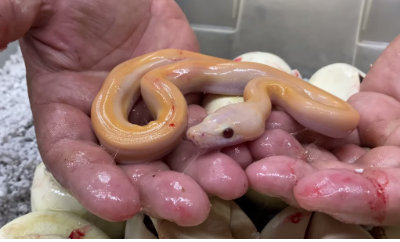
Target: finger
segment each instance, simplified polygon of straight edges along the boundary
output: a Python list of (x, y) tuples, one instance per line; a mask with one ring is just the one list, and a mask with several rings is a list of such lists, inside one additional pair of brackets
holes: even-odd
[(398, 191), (399, 181), (399, 169), (366, 169), (361, 173), (338, 169), (326, 170), (316, 172), (302, 179), (297, 185), (294, 190), (295, 196), (299, 204), (305, 209), (327, 213), (342, 221), (349, 223), (381, 225), (388, 225), (398, 223), (400, 212), (398, 205), (400, 198)]
[[(129, 176), (133, 184), (137, 185), (141, 195), (141, 203), (142, 211), (151, 216), (156, 218), (160, 218), (168, 220), (184, 226), (196, 225), (205, 220), (209, 212), (209, 202), (204, 192), (196, 183), (193, 179), (182, 174), (170, 171), (167, 165), (161, 161), (153, 161), (153, 162), (129, 165), (121, 165), (121, 167)], [(160, 183), (164, 183), (161, 187), (160, 188)], [(177, 188), (181, 187), (180, 192)], [(175, 206), (176, 208), (170, 209)]]
[[(365, 120), (360, 128), (363, 143), (373, 147), (384, 144), (387, 145), (394, 145), (398, 146), (400, 142), (398, 138), (400, 130), (399, 127), (399, 111), (400, 91), (399, 82), (400, 74), (398, 71), (400, 67), (400, 34), (387, 46), (372, 67), (364, 79), (360, 89), (363, 94), (353, 97), (355, 103), (359, 106), (360, 112), (365, 118)], [(369, 101), (368, 97), (373, 97), (373, 101)], [(373, 106), (368, 108), (368, 104)], [(363, 102), (368, 103), (363, 105)]]
[(248, 181), (244, 171), (238, 163), (230, 157), (220, 153), (210, 153), (199, 157), (188, 165), (185, 173), (189, 175), (199, 183), (208, 194), (217, 196), (225, 200), (230, 200), (238, 198), (244, 195), (248, 188)]
[[(323, 146), (327, 143), (343, 143), (344, 141), (337, 139), (333, 139), (320, 134), (308, 129), (301, 125), (292, 117), (287, 113), (283, 111), (272, 111), (270, 115), (266, 121), (266, 130), (275, 129), (279, 129), (284, 131), (292, 135), (301, 143), (312, 143)], [(335, 144), (330, 144), (328, 145), (332, 146)]]
[(314, 144), (323, 147), (327, 149), (331, 149), (348, 144), (353, 144), (360, 145), (358, 130), (355, 130), (346, 137), (341, 139), (337, 139), (331, 138), (315, 132), (306, 128), (293, 119), (290, 115), (285, 112), (279, 111), (272, 111), (269, 117), (266, 122), (266, 130), (273, 129), (278, 129), (283, 130), (292, 135), (302, 144)]
[[(71, 170), (67, 177), (62, 178), (67, 179), (63, 184), (67, 184), (66, 188), (70, 190), (74, 197), (76, 197), (79, 202), (92, 213), (107, 220), (118, 222), (119, 221), (125, 221), (133, 216), (140, 211), (140, 198), (136, 187), (132, 185), (126, 175), (115, 164), (93, 163), (89, 163), (75, 168), (75, 170)], [(87, 156), (82, 159), (90, 159), (91, 155), (95, 156), (99, 152), (95, 150), (93, 153), (87, 153)], [(88, 149), (77, 142), (76, 145), (80, 145), (82, 147), (76, 151), (80, 152), (84, 152)]]
[(134, 164), (129, 165), (123, 164), (119, 165), (119, 167), (127, 173), (133, 184), (137, 184), (138, 180), (144, 175), (148, 174), (152, 172), (156, 172), (160, 171), (169, 170), (169, 168), (164, 162), (160, 161), (151, 161), (153, 162)]
[(170, 168), (177, 171), (185, 173), (194, 179), (202, 188), (207, 194), (214, 195), (227, 200), (235, 199), (245, 194), (248, 188), (248, 181), (245, 173), (238, 163), (227, 155), (217, 152), (205, 154), (200, 154), (195, 146), (189, 142), (182, 142), (179, 147), (166, 157), (166, 161)]
[(333, 150), (332, 151), (332, 152), (340, 161), (351, 164), (353, 163), (367, 152), (366, 150), (356, 145), (350, 144), (349, 144), (337, 148)]
[(265, 125), (266, 123), (266, 130), (273, 129), (280, 129), (285, 131), (289, 133), (297, 133), (305, 129), (304, 126), (301, 125), (293, 118), (287, 113), (283, 111), (272, 111), (270, 115), (267, 119)]
[(372, 148), (377, 146), (388, 145), (400, 145), (400, 139), (397, 138), (400, 131), (398, 127), (400, 123), (400, 103), (393, 98), (380, 93), (366, 92), (362, 92), (354, 95), (348, 100), (357, 110), (361, 115), (361, 119), (358, 128), (361, 141), (361, 145)]
[(18, 1), (12, 0), (10, 1), (0, 1), (0, 14), (1, 18), (0, 25), (0, 48), (4, 48), (10, 43), (22, 37), (30, 28), (34, 23), (37, 18), (42, 6), (42, 0)]
[(182, 226), (195, 226), (205, 221), (210, 211), (210, 203), (206, 193), (203, 190), (195, 181), (188, 176), (179, 172), (162, 170), (164, 171), (151, 172), (144, 175), (138, 180), (138, 188), (140, 192), (142, 211), (155, 218), (162, 218), (170, 221)]
[(369, 150), (371, 151), (366, 152), (356, 160), (355, 160), (354, 164), (365, 167), (400, 167), (400, 148), (395, 146), (381, 146), (383, 147), (379, 147)]
[(312, 144), (310, 145), (303, 146), (307, 149), (308, 153), (308, 159), (307, 161), (309, 165), (318, 170), (331, 169), (346, 169), (354, 171), (356, 171), (363, 167), (359, 165), (354, 165), (352, 164), (339, 161), (337, 157), (329, 151), (323, 148), (316, 146)]
[[(62, 186), (71, 191), (80, 203), (91, 212), (107, 220), (116, 221), (123, 221), (135, 215), (140, 209), (139, 193), (124, 172), (116, 166), (113, 158), (97, 144), (97, 140), (91, 128), (91, 122), (85, 111), (89, 110), (91, 103), (89, 99), (94, 93), (96, 89), (85, 89), (89, 92), (79, 100), (82, 91), (78, 91), (75, 95), (61, 90), (65, 90), (63, 85), (57, 86), (60, 82), (56, 75), (43, 77), (39, 80), (34, 80), (31, 84), (32, 108), (39, 149), (44, 162), (49, 170)], [(45, 100), (41, 94), (51, 89), (51, 91)], [(77, 108), (71, 104), (81, 101)], [(76, 98), (68, 98), (70, 94)], [(84, 91), (86, 84), (82, 84)], [(39, 85), (44, 83), (49, 85)], [(58, 93), (61, 95), (52, 95)]]
[(95, 143), (95, 137), (90, 129), (90, 120), (82, 111), (70, 106), (59, 104), (42, 105), (34, 114), (42, 117), (41, 122), (35, 122), (37, 125), (37, 135), (39, 146), (44, 162), (51, 172), (64, 188), (71, 190), (71, 192), (83, 206), (93, 213), (108, 220), (115, 221), (123, 221), (131, 217), (138, 212), (140, 208), (139, 195), (136, 189), (130, 182), (125, 173), (115, 165), (112, 157)]
[(307, 150), (308, 154), (307, 160), (311, 165), (315, 162), (321, 161), (322, 162), (329, 160), (337, 161), (337, 159), (332, 153), (321, 147), (319, 147), (313, 144), (308, 144), (310, 145), (304, 145), (304, 148)]
[(307, 152), (297, 140), (291, 135), (283, 130), (277, 129), (273, 129), (271, 130), (266, 130), (262, 136), (257, 139), (253, 141), (249, 142), (248, 146), (252, 156), (255, 160), (259, 160), (265, 157), (277, 155), (283, 155), (294, 158), (298, 159), (307, 160)]
[(246, 174), (249, 180), (249, 184), (251, 188), (260, 193), (268, 196), (280, 198), (292, 206), (296, 206), (297, 203), (294, 196), (293, 189), (296, 184), (304, 177), (315, 171), (313, 167), (301, 160), (285, 156), (273, 156), (264, 158), (248, 166), (246, 170)]
[[(302, 146), (294, 137), (282, 130), (277, 129), (275, 130), (266, 130), (263, 136), (258, 139), (254, 141), (249, 143), (249, 148), (251, 153), (255, 160), (259, 160), (263, 158), (277, 155), (281, 155), (305, 161), (317, 169), (321, 169), (325, 167), (343, 167), (339, 162), (333, 154), (327, 150), (321, 147), (317, 146), (313, 144), (304, 145)], [(348, 168), (350, 166), (344, 166)], [(351, 169), (355, 169), (352, 166)]]
[(322, 169), (330, 167), (340, 167), (353, 170), (354, 167), (340, 163), (337, 158), (329, 151), (321, 147), (314, 144), (309, 144), (301, 145), (294, 137), (282, 130), (267, 130), (260, 138), (250, 143), (249, 147), (253, 157), (257, 160), (267, 157), (277, 155), (282, 155), (305, 161), (317, 169)]
[(368, 72), (361, 85), (361, 92), (377, 92), (388, 95), (400, 102), (400, 92), (399, 79), (400, 75), (398, 70), (400, 69), (400, 34), (387, 46), (383, 52), (375, 62), (369, 72)]

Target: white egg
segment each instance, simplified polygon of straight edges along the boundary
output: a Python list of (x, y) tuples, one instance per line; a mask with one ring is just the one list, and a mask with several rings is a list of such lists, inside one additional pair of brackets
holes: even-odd
[[(292, 70), (288, 64), (284, 60), (278, 56), (274, 54), (266, 52), (249, 52), (241, 55), (233, 59), (236, 61), (242, 61), (258, 63), (267, 65), (288, 73), (297, 77), (301, 78), (301, 75), (298, 70)], [(205, 109), (208, 114), (212, 113), (222, 107), (227, 105), (244, 101), (242, 96), (221, 95), (215, 94), (206, 94), (203, 99), (202, 105)]]
[(66, 239), (70, 238), (93, 239), (109, 239), (109, 237), (101, 230), (92, 224), (77, 215), (67, 212), (45, 211), (38, 211), (29, 213), (15, 219), (3, 226), (0, 230), (0, 239)]
[(276, 215), (264, 228), (261, 233), (261, 239), (304, 239), (306, 232), (312, 213), (308, 211), (302, 209), (289, 206)]
[(231, 96), (227, 95), (211, 94), (206, 94), (203, 99), (202, 103), (203, 109), (204, 107), (207, 114), (209, 114), (213, 113), (220, 108), (227, 105), (237, 103), (245, 101), (244, 100), (242, 96)]
[(265, 52), (249, 52), (244, 54), (243, 54), (233, 59), (236, 61), (238, 61), (253, 62), (267, 65), (286, 72), (288, 73), (292, 72), (290, 67), (283, 59), (276, 55), (271, 53)]
[(309, 83), (346, 101), (352, 95), (359, 92), (360, 88), (360, 75), (363, 79), (365, 77), (365, 73), (364, 73), (355, 67), (348, 64), (342, 63), (335, 63), (326, 66), (320, 69), (309, 79)]
[(40, 211), (62, 211), (75, 214), (90, 222), (101, 229), (112, 238), (124, 238), (125, 222), (113, 222), (107, 221), (91, 213), (78, 202), (75, 197), (72, 196), (69, 191), (62, 187), (55, 179), (50, 172), (47, 171), (44, 164), (40, 162), (35, 171), (31, 188), (31, 209), (33, 212)]
[(307, 239), (373, 239), (370, 233), (359, 225), (355, 224), (347, 224), (337, 220), (326, 214), (317, 212), (313, 214), (309, 227), (307, 235)]
[(372, 235), (365, 229), (359, 225), (353, 224), (347, 224), (335, 219), (332, 217), (326, 214), (318, 212), (311, 212), (300, 208), (296, 208), (289, 206), (276, 215), (265, 227), (261, 233), (261, 239), (373, 239)]
[(125, 239), (157, 239), (157, 238), (152, 232), (148, 230), (144, 222), (145, 214), (141, 213), (137, 213), (134, 217), (130, 219), (126, 222), (125, 233)]
[(31, 187), (31, 209), (33, 212), (38, 211), (50, 210), (71, 212), (80, 216), (84, 216), (88, 211), (65, 189), (55, 180), (51, 173), (47, 171), (45, 166), (42, 162), (36, 167)]
[(259, 239), (259, 234), (255, 226), (245, 213), (241, 209), (241, 208), (232, 201), (228, 201), (215, 197), (210, 197), (211, 210), (206, 220), (198, 226), (184, 227), (169, 221), (158, 219), (152, 219), (160, 239)]

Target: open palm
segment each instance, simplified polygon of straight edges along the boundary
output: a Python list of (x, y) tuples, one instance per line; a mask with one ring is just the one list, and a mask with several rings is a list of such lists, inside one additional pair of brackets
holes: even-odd
[[(173, 0), (131, 0), (109, 1), (103, 0), (81, 1), (76, 0), (64, 1), (47, 1), (43, 0), (11, 1), (0, 2), (0, 13), (2, 17), (0, 24), (0, 47), (19, 38), (27, 69), (28, 88), (36, 131), (39, 149), (45, 164), (58, 181), (66, 188), (90, 211), (101, 217), (113, 221), (126, 220), (142, 209), (155, 217), (160, 217), (186, 225), (198, 224), (206, 218), (210, 207), (206, 192), (190, 177), (181, 173), (170, 171), (167, 165), (162, 162), (132, 166), (117, 166), (111, 156), (99, 146), (90, 124), (90, 109), (92, 102), (108, 72), (118, 64), (139, 55), (164, 48), (177, 48), (198, 51), (198, 43), (184, 15)], [(185, 187), (186, 193), (176, 189), (176, 183)]]

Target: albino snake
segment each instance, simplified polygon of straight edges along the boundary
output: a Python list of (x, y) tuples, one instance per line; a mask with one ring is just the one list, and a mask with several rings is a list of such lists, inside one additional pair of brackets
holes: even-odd
[[(121, 163), (144, 162), (159, 159), (174, 149), (181, 140), (187, 127), (187, 104), (183, 94), (204, 92), (206, 93), (244, 96), (244, 102), (226, 106), (209, 115), (199, 124), (190, 128), (186, 134), (189, 140), (201, 149), (221, 148), (256, 139), (263, 134), (266, 120), (271, 112), (272, 104), (280, 107), (306, 128), (330, 137), (339, 138), (345, 137), (357, 127), (360, 117), (357, 111), (346, 102), (296, 77), (267, 65), (248, 62), (237, 62), (182, 50), (167, 49), (154, 52), (137, 57), (122, 63), (114, 68), (107, 77), (93, 103), (91, 113), (91, 118), (94, 131), (102, 146)], [(155, 120), (143, 126), (132, 124), (127, 119), (133, 106), (141, 96)]]

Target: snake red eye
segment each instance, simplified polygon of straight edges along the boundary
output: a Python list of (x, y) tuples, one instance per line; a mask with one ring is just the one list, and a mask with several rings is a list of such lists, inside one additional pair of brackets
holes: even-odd
[(232, 128), (227, 128), (222, 132), (222, 136), (227, 139), (232, 138), (234, 134), (234, 132)]

